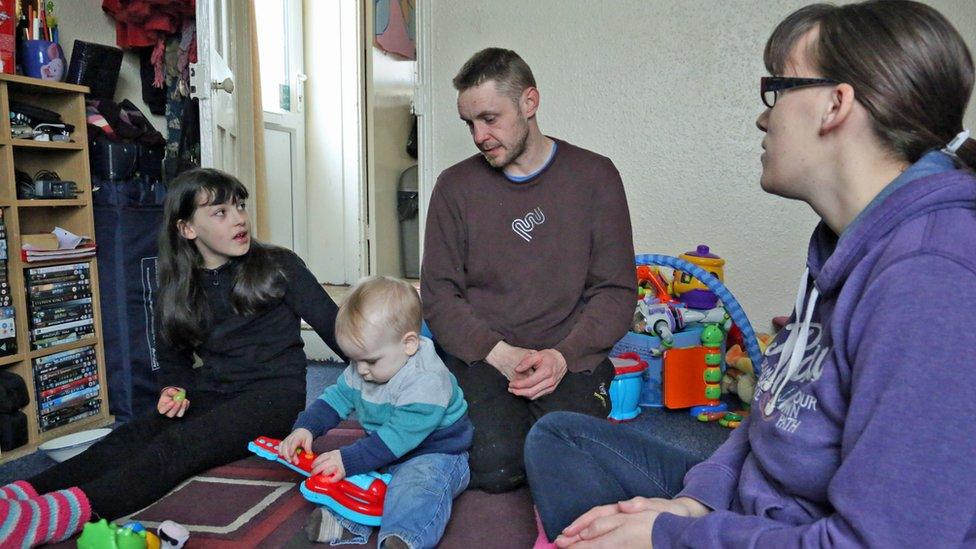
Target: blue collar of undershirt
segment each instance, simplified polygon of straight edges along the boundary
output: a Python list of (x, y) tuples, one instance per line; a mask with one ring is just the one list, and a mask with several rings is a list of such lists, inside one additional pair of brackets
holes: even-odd
[(557, 144), (554, 139), (551, 149), (550, 154), (547, 160), (540, 168), (529, 174), (522, 176), (517, 176), (502, 172), (506, 178), (515, 183), (523, 183), (535, 177), (549, 166), (552, 162), (555, 156), (557, 148)]

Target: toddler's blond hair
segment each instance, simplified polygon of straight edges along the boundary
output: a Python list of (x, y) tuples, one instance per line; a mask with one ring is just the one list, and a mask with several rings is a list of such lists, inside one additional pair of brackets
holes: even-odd
[(341, 305), (336, 318), (336, 338), (352, 342), (364, 348), (363, 334), (366, 327), (371, 324), (391, 332), (399, 338), (412, 331), (420, 335), (422, 319), (422, 307), (418, 292), (411, 284), (403, 280), (387, 276), (371, 276), (361, 280), (354, 286)]

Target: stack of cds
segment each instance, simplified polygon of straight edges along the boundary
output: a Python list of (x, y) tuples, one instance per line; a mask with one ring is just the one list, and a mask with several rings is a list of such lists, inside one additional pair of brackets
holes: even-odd
[(17, 353), (15, 317), (15, 311), (12, 306), (8, 273), (8, 244), (6, 226), (3, 216), (4, 209), (0, 209), (0, 356), (7, 356)]
[(25, 269), (28, 299), (31, 348), (35, 350), (48, 348), (86, 338), (94, 337), (93, 303), (90, 280), (90, 266), (87, 262)]
[(99, 412), (101, 401), (99, 394), (100, 387), (94, 347), (85, 347), (56, 353), (34, 359), (33, 363), (37, 405), (40, 431), (45, 431), (95, 415)]

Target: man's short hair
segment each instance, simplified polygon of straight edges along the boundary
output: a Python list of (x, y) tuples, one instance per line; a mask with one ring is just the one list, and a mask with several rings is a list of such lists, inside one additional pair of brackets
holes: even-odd
[(509, 96), (517, 102), (525, 88), (536, 87), (536, 82), (531, 70), (525, 61), (515, 51), (499, 48), (486, 48), (474, 54), (461, 68), (453, 80), (453, 85), (459, 93), (480, 85), (490, 80), (495, 81), (498, 91)]
[(409, 283), (400, 279), (384, 276), (372, 276), (362, 280), (356, 284), (344, 300), (337, 314), (335, 328), (337, 338), (352, 342), (362, 347), (364, 343), (363, 334), (367, 326), (372, 324), (391, 332), (398, 338), (412, 331), (420, 335), (422, 319), (422, 308), (418, 291)]

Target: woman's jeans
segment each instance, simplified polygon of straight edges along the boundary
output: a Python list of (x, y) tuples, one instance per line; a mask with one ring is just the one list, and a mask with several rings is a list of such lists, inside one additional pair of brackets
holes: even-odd
[(605, 420), (570, 412), (556, 412), (543, 416), (533, 427), (525, 442), (525, 460), (530, 488), (547, 536), (551, 540), (583, 513), (596, 506), (618, 502), (638, 496), (664, 498), (672, 498), (682, 489), (684, 474), (700, 460), (659, 441), (653, 434), (640, 431), (628, 426), (614, 424)]

